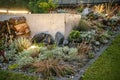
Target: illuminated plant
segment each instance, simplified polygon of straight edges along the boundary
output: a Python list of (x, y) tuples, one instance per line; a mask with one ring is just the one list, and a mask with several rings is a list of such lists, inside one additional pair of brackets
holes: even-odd
[(118, 5), (114, 6), (113, 5), (114, 0), (111, 1), (113, 2), (105, 3), (105, 12), (109, 18), (119, 7), (117, 6)]
[(95, 11), (99, 13), (103, 13), (104, 11), (104, 9), (105, 5), (103, 4), (98, 4), (100, 5), (95, 5), (94, 8)]
[(24, 49), (28, 49), (32, 44), (30, 40), (23, 37), (19, 37), (21, 38), (15, 39), (15, 41), (11, 44), (14, 44), (17, 51), (20, 52), (24, 50)]

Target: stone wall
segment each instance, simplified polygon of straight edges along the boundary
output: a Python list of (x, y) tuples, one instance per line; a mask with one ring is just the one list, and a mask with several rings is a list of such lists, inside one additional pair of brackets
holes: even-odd
[(58, 31), (64, 34), (65, 37), (69, 37), (68, 36), (73, 27), (78, 24), (81, 18), (81, 15), (73, 14), (15, 14), (17, 15), (11, 14), (5, 14), (3, 15), (4, 14), (0, 15), (0, 21), (7, 20), (12, 17), (15, 17), (22, 16), (26, 17), (28, 25), (29, 25), (31, 32), (31, 36), (33, 36), (37, 33), (42, 32), (46, 32), (44, 31), (51, 33), (49, 34), (53, 35), (54, 38), (55, 35), (57, 31), (58, 33)]

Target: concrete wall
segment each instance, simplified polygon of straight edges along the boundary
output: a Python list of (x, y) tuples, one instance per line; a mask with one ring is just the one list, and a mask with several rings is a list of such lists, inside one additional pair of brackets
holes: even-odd
[(36, 33), (43, 32), (47, 31), (48, 32), (52, 35), (53, 35), (54, 38), (55, 35), (57, 31), (58, 33), (58, 31), (64, 34), (65, 37), (69, 37), (68, 36), (73, 27), (78, 24), (81, 17), (80, 15), (74, 14), (18, 14), (20, 15), (16, 14), (18, 15), (8, 14), (6, 15), (0, 15), (0, 21), (7, 20), (12, 17), (25, 16), (27, 20), (27, 22), (30, 28), (31, 32), (31, 36), (34, 36)]

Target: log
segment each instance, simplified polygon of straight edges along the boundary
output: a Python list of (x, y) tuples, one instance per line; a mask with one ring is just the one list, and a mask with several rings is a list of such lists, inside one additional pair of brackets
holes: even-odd
[(17, 17), (11, 18), (9, 19), (9, 23), (13, 25), (17, 25), (23, 23), (27, 22), (26, 21), (26, 19), (23, 15), (23, 17)]

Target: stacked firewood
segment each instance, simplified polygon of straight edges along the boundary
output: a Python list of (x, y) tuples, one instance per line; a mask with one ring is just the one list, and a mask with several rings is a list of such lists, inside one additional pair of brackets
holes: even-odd
[(10, 18), (9, 20), (9, 24), (13, 26), (15, 30), (16, 36), (29, 36), (30, 34), (30, 30), (28, 24), (26, 22), (26, 18), (24, 17), (13, 17), (15, 18)]
[(17, 37), (23, 36), (28, 37), (30, 36), (30, 30), (28, 25), (26, 21), (26, 18), (24, 17), (16, 17), (12, 18), (8, 19), (10, 20), (0, 21), (0, 32), (1, 36), (0, 34), (0, 39), (5, 38), (3, 39), (7, 39), (7, 41), (12, 40)]

